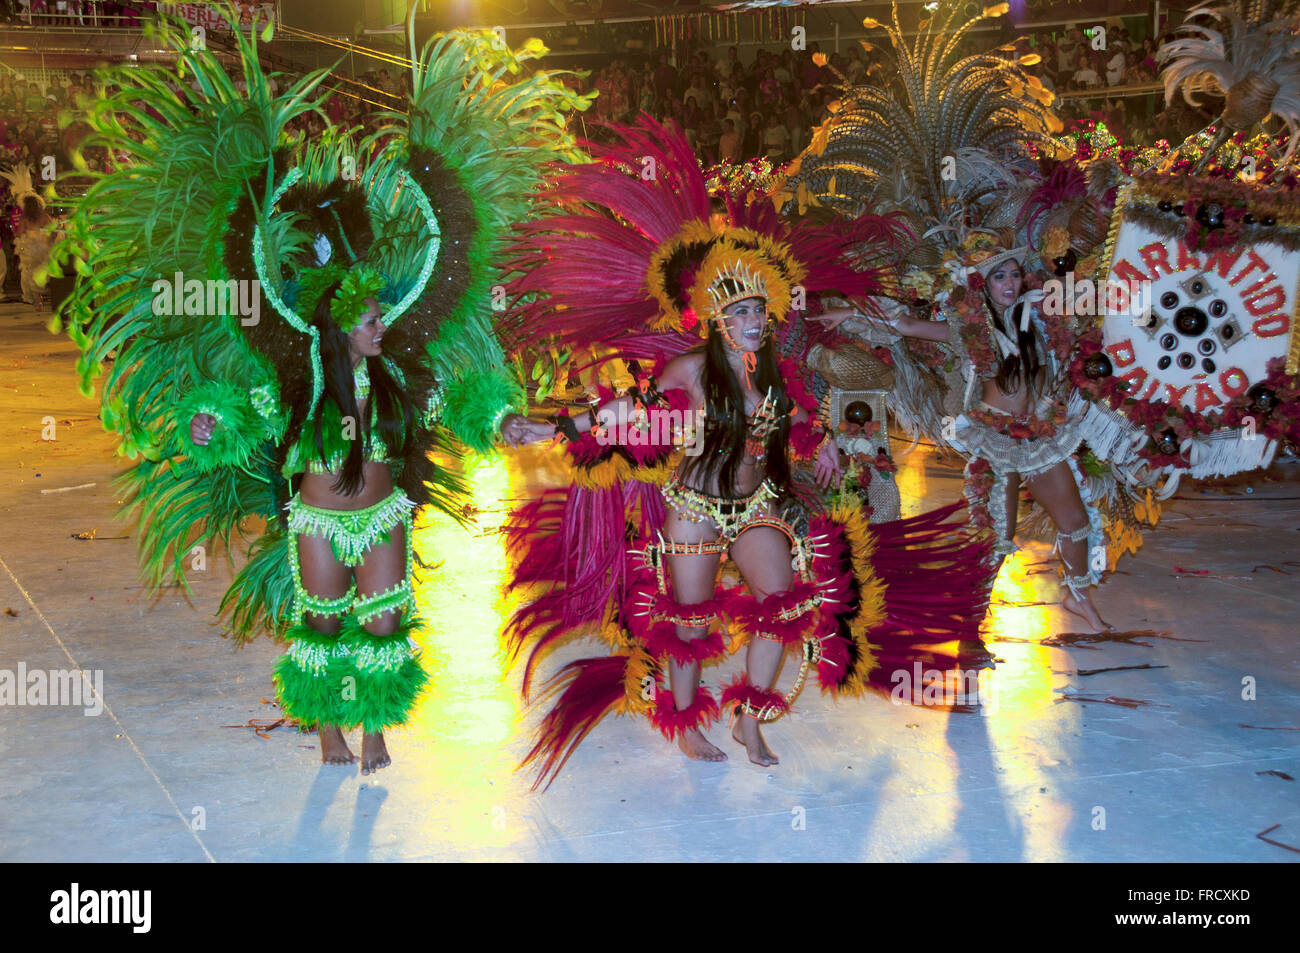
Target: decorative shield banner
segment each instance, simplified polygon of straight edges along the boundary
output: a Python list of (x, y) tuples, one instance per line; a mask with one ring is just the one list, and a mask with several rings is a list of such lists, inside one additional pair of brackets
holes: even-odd
[(1284, 192), (1268, 192), (1238, 183), (1181, 176), (1147, 176), (1122, 187), (1104, 254), (1106, 285), (1120, 289), (1120, 294), (1099, 294), (1099, 332), (1082, 341), (1075, 382), (1083, 393), (1111, 408), (1092, 433), (1119, 464), (1134, 456), (1145, 458), (1153, 470), (1190, 470), (1193, 476), (1225, 475), (1269, 465), (1279, 437), (1293, 436), (1296, 406), (1293, 396), (1300, 341), (1294, 329), (1300, 301), (1300, 200)]

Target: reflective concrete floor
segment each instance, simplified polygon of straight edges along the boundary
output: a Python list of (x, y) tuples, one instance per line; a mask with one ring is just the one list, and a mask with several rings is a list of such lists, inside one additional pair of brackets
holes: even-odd
[[(389, 734), (393, 766), (366, 780), (353, 768), (321, 767), (315, 737), (280, 728), (260, 737), (244, 724), (277, 717), (269, 674), (276, 649), (264, 640), (235, 653), (212, 616), (231, 575), (223, 556), (213, 557), (188, 596), (172, 588), (153, 600), (139, 586), (131, 529), (114, 521), (113, 473), (121, 467), (96, 420), (96, 405), (77, 393), (71, 344), (48, 335), (30, 308), (2, 305), (0, 326), (0, 672), (82, 670), (102, 678), (103, 713), (92, 717), (76, 706), (0, 705), (0, 860), (238, 861), (243, 860), (767, 860), (1296, 861), (1300, 856), (1256, 837), (1300, 845), (1300, 668), (1296, 660), (1300, 567), (1300, 468), (1284, 464), (1232, 486), (1184, 486), (1137, 558), (1127, 558), (1099, 592), (1104, 613), (1121, 628), (1169, 632), (1144, 644), (1044, 645), (1045, 638), (1069, 630), (1041, 544), (1004, 566), (986, 630), (1000, 662), (984, 683), (993, 703), (982, 716), (895, 705), (883, 696), (837, 703), (806, 690), (792, 716), (767, 731), (782, 764), (766, 769), (749, 764), (719, 726), (712, 737), (732, 758), (724, 764), (688, 763), (641, 721), (610, 719), (593, 732), (548, 792), (531, 793), (531, 777), (513, 770), (527, 747), (532, 714), (520, 709), (516, 676), (501, 659), (499, 629), (513, 597), (500, 591), (505, 562), (496, 529), (511, 489), (538, 480), (536, 455), (487, 464), (477, 474), (480, 529), (472, 534), (434, 521), (420, 532), (421, 551), (444, 564), (419, 593), (430, 626), (423, 639), (436, 686), (407, 728)], [(914, 452), (898, 473), (909, 513), (950, 501), (960, 492), (954, 463)], [(552, 664), (590, 652), (590, 644), (564, 647)]]

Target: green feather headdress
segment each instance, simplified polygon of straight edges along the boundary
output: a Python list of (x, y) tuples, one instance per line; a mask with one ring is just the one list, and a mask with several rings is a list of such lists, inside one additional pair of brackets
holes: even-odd
[(366, 299), (379, 297), (384, 291), (387, 283), (377, 269), (370, 265), (362, 264), (348, 270), (337, 264), (331, 263), (321, 267), (304, 269), (298, 280), (297, 296), (294, 309), (303, 320), (309, 321), (323, 294), (333, 285), (340, 284), (329, 305), (331, 318), (344, 333), (349, 333), (359, 324), (360, 318), (367, 310)]

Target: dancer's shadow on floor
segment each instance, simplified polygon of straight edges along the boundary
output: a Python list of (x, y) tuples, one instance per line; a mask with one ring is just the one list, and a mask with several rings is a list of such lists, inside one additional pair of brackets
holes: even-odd
[[(953, 712), (948, 715), (945, 734), (949, 747), (956, 757), (958, 778), (962, 780), (958, 812), (953, 825), (954, 836), (965, 849), (971, 862), (1017, 862), (1024, 859), (1025, 838), (1023, 821), (1018, 814), (1010, 814), (993, 750), (994, 742), (989, 730), (990, 718), (977, 710), (969, 713)], [(936, 861), (942, 857), (917, 858)]]
[(371, 842), (376, 821), (389, 793), (386, 788), (371, 783), (359, 785), (355, 802), (349, 838), (344, 859), (348, 862), (370, 862)]
[(293, 857), (297, 860), (331, 861), (338, 859), (334, 851), (325, 850), (320, 835), (328, 811), (344, 781), (356, 773), (356, 769), (335, 765), (322, 765), (319, 768), (302, 806), (293, 840)]

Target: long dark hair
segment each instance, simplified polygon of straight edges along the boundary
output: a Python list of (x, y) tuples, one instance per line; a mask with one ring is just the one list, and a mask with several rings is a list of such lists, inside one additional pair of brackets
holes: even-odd
[[(1032, 384), (1036, 378), (1040, 365), (1033, 325), (1027, 322), (1022, 326), (1022, 320), (1025, 304), (1022, 300), (1007, 309), (1020, 353), (1002, 358), (995, 377), (995, 383), (1004, 394), (1011, 394), (1018, 390), (1022, 383)], [(994, 306), (986, 289), (984, 293), (986, 305), (998, 330), (1010, 337), (1006, 322)]]
[[(316, 448), (321, 460), (325, 458), (322, 434), (324, 419), (324, 399), (333, 400), (345, 418), (350, 417), (358, 423), (357, 438), (352, 440), (342, 469), (332, 489), (345, 495), (355, 495), (361, 488), (364, 460), (363, 448), (371, 435), (370, 414), (360, 415), (353, 382), (353, 370), (348, 345), (348, 336), (334, 323), (329, 312), (329, 304), (340, 285), (336, 282), (321, 295), (313, 315), (313, 322), (319, 330), (324, 389), (324, 398), (317, 406), (313, 421)], [(392, 457), (402, 457), (408, 452), (416, 413), (408, 395), (389, 372), (381, 355), (366, 358), (370, 382), (370, 402), (377, 412), (376, 431)]]
[[(703, 386), (706, 405), (703, 451), (697, 456), (685, 458), (683, 475), (698, 488), (703, 489), (713, 477), (717, 476), (718, 496), (736, 497), (736, 472), (743, 454), (748, 422), (745, 410), (744, 390), (727, 359), (727, 350), (722, 334), (711, 330), (704, 346)], [(788, 439), (793, 401), (787, 396), (770, 336), (756, 353), (756, 365), (753, 377), (755, 387), (760, 395), (765, 395), (770, 387), (780, 419), (777, 431), (767, 439), (769, 450), (764, 459), (765, 477), (782, 493), (789, 487), (790, 470), (784, 449)]]

